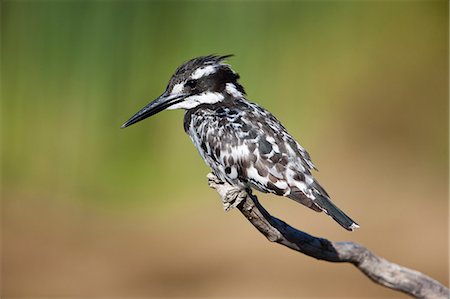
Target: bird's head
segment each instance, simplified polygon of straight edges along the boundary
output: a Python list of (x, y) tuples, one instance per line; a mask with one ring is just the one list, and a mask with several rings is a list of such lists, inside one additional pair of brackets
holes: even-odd
[(195, 58), (186, 62), (177, 69), (171, 78), (163, 94), (145, 106), (128, 120), (122, 127), (122, 129), (164, 110), (182, 109), (189, 110), (203, 104), (214, 104), (229, 99), (242, 97), (245, 93), (243, 87), (237, 82), (239, 75), (232, 70), (229, 65), (224, 63), (224, 60), (232, 55), (221, 56), (210, 55)]

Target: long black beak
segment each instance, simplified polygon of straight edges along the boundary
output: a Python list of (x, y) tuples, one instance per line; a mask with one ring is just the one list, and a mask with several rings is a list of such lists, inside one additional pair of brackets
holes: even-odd
[(187, 94), (169, 95), (165, 93), (156, 99), (148, 104), (140, 110), (121, 126), (121, 128), (125, 128), (131, 125), (149, 117), (171, 106), (184, 100), (188, 96)]

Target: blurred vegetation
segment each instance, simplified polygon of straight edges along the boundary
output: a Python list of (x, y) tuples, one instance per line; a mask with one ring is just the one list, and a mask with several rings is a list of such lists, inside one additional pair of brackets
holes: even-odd
[[(119, 126), (138, 109), (161, 93), (174, 69), (185, 60), (204, 54), (237, 54), (229, 61), (240, 74), (250, 98), (273, 111), (306, 148), (320, 148), (320, 132), (338, 120), (356, 142), (368, 146), (403, 147), (406, 154), (416, 155), (444, 175), (447, 155), (447, 102), (446, 93), (447, 45), (446, 40), (447, 2), (256, 2), (74, 1), (3, 1), (1, 18), (2, 34), (2, 163), (4, 188), (59, 194), (70, 198), (129, 202), (135, 200), (158, 200), (170, 187), (174, 198), (199, 186), (206, 188), (204, 175), (208, 171), (182, 130), (182, 112), (163, 113), (127, 130), (120, 130)], [(178, 188), (173, 188), (173, 180), (177, 181)]]
[(183, 61), (205, 54), (236, 54), (228, 61), (239, 74), (250, 99), (272, 111), (308, 151), (321, 172), (316, 175), (341, 208), (361, 223), (362, 229), (349, 235), (328, 218), (285, 200), (262, 200), (267, 209), (298, 228), (334, 240), (351, 240), (363, 244), (381, 256), (423, 272), (445, 283), (448, 279), (448, 1), (91, 1), (57, 1), (1, 0), (1, 51), (2, 295), (13, 297), (189, 297), (193, 298), (368, 297), (402, 296), (374, 285), (353, 268), (321, 263), (277, 246), (271, 246), (237, 213), (223, 213), (216, 194), (205, 183), (208, 170), (182, 128), (183, 111), (164, 112), (122, 131), (119, 127), (137, 110), (162, 93), (172, 73)]

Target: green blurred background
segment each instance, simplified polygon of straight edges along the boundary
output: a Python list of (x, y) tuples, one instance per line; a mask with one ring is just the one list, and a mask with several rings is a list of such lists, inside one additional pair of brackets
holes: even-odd
[(162, 93), (174, 69), (189, 58), (212, 53), (237, 55), (228, 61), (239, 74), (250, 99), (271, 110), (310, 153), (321, 172), (316, 175), (339, 205), (361, 224), (362, 229), (349, 234), (323, 214), (317, 214), (291, 201), (261, 194), (262, 203), (277, 216), (310, 233), (334, 240), (358, 241), (385, 258), (423, 272), (447, 284), (448, 276), (448, 1), (333, 1), (307, 2), (199, 1), (1, 1), (2, 165), (2, 297), (100, 297), (231, 297), (235, 298), (326, 297), (406, 297), (373, 284), (351, 266), (320, 262), (266, 241), (237, 211), (224, 214), (218, 195), (206, 185), (207, 168), (182, 129), (183, 111), (165, 112), (123, 131), (118, 127), (146, 103)]

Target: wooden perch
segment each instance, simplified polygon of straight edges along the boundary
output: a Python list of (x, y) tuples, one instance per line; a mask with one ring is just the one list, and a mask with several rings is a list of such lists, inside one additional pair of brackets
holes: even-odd
[(269, 241), (278, 243), (317, 259), (332, 262), (344, 262), (351, 263), (377, 284), (399, 291), (403, 292), (416, 298), (435, 298), (450, 299), (450, 290), (437, 281), (419, 272), (401, 266), (377, 256), (363, 246), (352, 242), (334, 242), (321, 238), (315, 237), (294, 228), (283, 221), (269, 214), (258, 201), (257, 197), (245, 190), (241, 190), (227, 183), (220, 180), (213, 174), (208, 174), (209, 186), (217, 191), (222, 199), (226, 211), (236, 206), (240, 211)]

